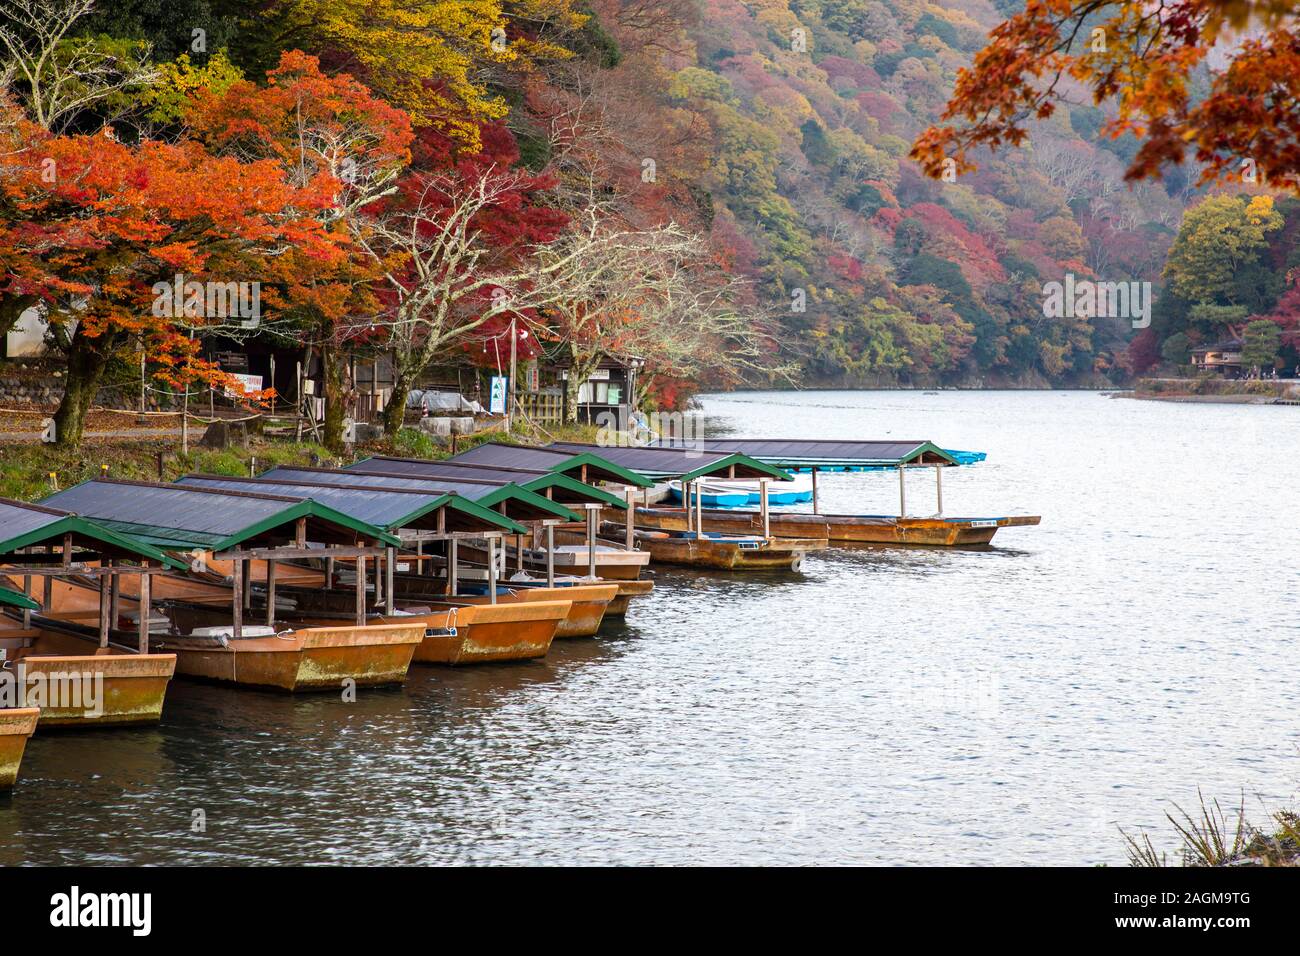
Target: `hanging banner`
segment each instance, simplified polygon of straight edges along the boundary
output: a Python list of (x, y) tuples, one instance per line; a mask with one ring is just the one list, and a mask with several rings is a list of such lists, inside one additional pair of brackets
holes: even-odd
[(508, 377), (503, 376), (492, 376), (489, 405), (489, 413), (494, 415), (506, 413)]

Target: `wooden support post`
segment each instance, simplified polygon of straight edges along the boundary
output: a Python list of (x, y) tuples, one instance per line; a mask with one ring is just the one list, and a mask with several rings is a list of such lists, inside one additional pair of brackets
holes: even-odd
[(242, 636), (243, 561), (236, 556), (232, 561), (232, 632), (234, 640), (240, 640)]
[(943, 466), (936, 463), (935, 468), (936, 484), (937, 506), (937, 513), (938, 517), (943, 517), (943, 497), (942, 478)]
[(63, 538), (62, 553), (62, 565), (66, 568), (70, 566), (72, 562), (73, 541), (73, 537), (71, 533), (65, 533)]
[(266, 613), (266, 622), (267, 626), (273, 626), (275, 622), (276, 588), (277, 562), (273, 560), (267, 560), (266, 593), (267, 608)]
[(697, 539), (702, 538), (702, 486), (698, 480), (694, 483), (694, 491), (696, 515), (695, 526)]
[(326, 560), (326, 573), (325, 590), (332, 590), (334, 585), (335, 569), (335, 559), (329, 556)]
[[(43, 609), (46, 614), (50, 612), (52, 601), (52, 590), (53, 578), (49, 575), (45, 575), (43, 581)], [(54, 552), (54, 545), (49, 545), (48, 549), (51, 559)]]
[(635, 501), (636, 491), (634, 486), (628, 485), (625, 490), (627, 508), (625, 532), (625, 548), (630, 551), (634, 549), (635, 543)]
[(394, 576), (396, 560), (396, 549), (388, 546), (385, 553), (385, 583), (386, 613), (392, 615), (396, 612), (394, 587)]
[(366, 560), (365, 556), (357, 556), (355, 563), (356, 564), (355, 605), (357, 626), (364, 626), (366, 622), (365, 590)]
[(898, 466), (900, 507), (899, 516), (906, 517), (906, 500), (905, 477), (905, 467), (901, 462)]
[(588, 559), (588, 577), (594, 579), (596, 575), (596, 531), (597, 525), (596, 518), (598, 505), (587, 505), (587, 537)]
[(109, 642), (109, 582), (107, 576), (99, 576), (99, 646), (107, 649)]
[[(120, 619), (121, 613), (121, 583), (119, 574), (115, 573), (110, 576), (111, 583), (110, 590), (110, 619), (114, 627)], [(117, 563), (116, 560), (111, 560), (109, 565), (115, 567)]]
[(416, 540), (416, 575), (419, 576), (423, 574), (423, 537)]
[(555, 585), (554, 548), (554, 525), (547, 522), (546, 529), (546, 553), (547, 587), (552, 589)]
[(387, 563), (384, 555), (376, 555), (374, 567), (374, 597), (373, 606), (377, 612), (384, 602), (384, 567)]
[(760, 490), (760, 507), (762, 523), (762, 532), (765, 539), (770, 537), (769, 491), (768, 484), (770, 479), (764, 478), (759, 478)]
[(139, 615), (138, 628), (138, 653), (143, 654), (149, 653), (149, 632), (151, 613), (151, 586), (152, 576), (146, 573), (140, 575), (139, 592), (140, 596), (138, 610)]
[(451, 596), (457, 596), (458, 592), (458, 538), (452, 537), (449, 541), (449, 549), (447, 569), (448, 569), (448, 594)]
[(818, 468), (814, 465), (811, 470), (812, 486), (812, 514), (818, 514), (818, 489), (817, 482)]
[(307, 521), (306, 517), (299, 517), (295, 523), (295, 546), (301, 549), (305, 549), (307, 545)]
[(692, 498), (692, 483), (682, 482), (683, 500), (683, 506), (685, 511), (686, 521), (686, 530), (688, 533), (694, 530), (694, 508)]
[(241, 560), (245, 563), (242, 579), (242, 606), (243, 610), (251, 610), (252, 572), (252, 564), (251, 559), (235, 559)]
[(516, 550), (516, 571), (522, 572), (524, 568), (524, 554), (523, 535), (519, 534), (515, 536)]
[[(31, 575), (25, 575), (23, 579), (23, 590), (25, 595), (32, 598)], [(23, 611), (22, 625), (24, 629), (29, 629), (31, 625), (31, 610), (25, 608)]]
[(489, 604), (497, 604), (497, 576), (496, 537), (490, 535), (487, 539), (488, 547), (488, 584)]

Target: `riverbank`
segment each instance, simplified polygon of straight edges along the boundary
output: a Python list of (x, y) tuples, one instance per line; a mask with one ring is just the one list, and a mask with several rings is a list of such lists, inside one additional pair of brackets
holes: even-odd
[(1149, 378), (1139, 380), (1132, 391), (1112, 393), (1110, 397), (1146, 400), (1195, 403), (1268, 405), (1275, 404), (1300, 404), (1300, 382), (1291, 380), (1266, 381), (1252, 380), (1230, 380), (1214, 378), (1191, 379), (1187, 378)]

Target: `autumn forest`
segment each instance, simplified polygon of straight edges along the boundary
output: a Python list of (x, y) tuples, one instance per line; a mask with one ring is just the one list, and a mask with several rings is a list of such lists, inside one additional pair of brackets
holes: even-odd
[[(511, 333), (525, 356), (543, 354), (572, 368), (574, 388), (605, 355), (643, 358), (640, 404), (675, 408), (698, 389), (746, 386), (1107, 387), (1155, 370), (1185, 368), (1194, 347), (1251, 331), (1264, 367), (1295, 365), (1300, 294), (1289, 278), (1299, 259), (1300, 203), (1279, 193), (1225, 141), (1184, 152), (1164, 126), (1132, 121), (1150, 107), (1115, 94), (1114, 76), (1033, 52), (1035, 18), (1077, 13), (1083, 34), (1102, 13), (1010, 0), (266, 0), (0, 0), (0, 186), (0, 332), (37, 308), (67, 366), (66, 390), (55, 417), (60, 442), (76, 443), (104, 371), (121, 351), (144, 342), (151, 376), (168, 388), (221, 381), (226, 372), (201, 351), (204, 335), (267, 335), (318, 354), (323, 370), (327, 445), (340, 444), (350, 355), (385, 353), (396, 371), (386, 430), (400, 429), (405, 395), (440, 364), (490, 361), (485, 343)], [(260, 285), (256, 325), (186, 307), (158, 310), (156, 286), (176, 278)], [(1046, 313), (1045, 288), (1069, 280), (1153, 286), (1150, 314)], [(1217, 102), (1218, 82), (1201, 56), (1170, 80), (1184, 116)], [(1056, 66), (1065, 78), (1048, 105), (1031, 81)], [(1114, 50), (1135, 49), (1127, 35), (1108, 27)]]

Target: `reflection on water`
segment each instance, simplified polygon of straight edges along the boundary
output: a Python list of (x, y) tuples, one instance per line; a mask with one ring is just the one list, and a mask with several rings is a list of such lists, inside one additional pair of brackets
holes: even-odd
[[(0, 801), (0, 863), (586, 862), (639, 863), (1120, 863), (1124, 857), (1116, 826), (1161, 825), (1166, 801), (1194, 802), (1197, 787), (1231, 801), (1244, 790), (1249, 808), (1291, 804), (1300, 774), (1294, 646), (1298, 633), (1293, 544), (1300, 536), (1292, 490), (1300, 478), (1300, 420), (1293, 409), (1113, 401), (1087, 393), (831, 393), (718, 395), (705, 402), (713, 429), (762, 437), (930, 437), (941, 444), (990, 452), (989, 461), (947, 474), (943, 494), (950, 514), (1040, 513), (1042, 527), (1001, 530), (993, 547), (974, 552), (861, 547), (811, 556), (803, 572), (746, 577), (657, 569), (658, 591), (596, 639), (560, 641), (543, 662), (461, 669), (416, 668), (404, 689), (364, 691), (352, 705), (331, 696), (290, 697), (175, 681), (160, 728), (41, 735), (31, 741), (18, 791)], [(887, 512), (897, 500), (896, 475), (840, 472), (818, 482), (827, 511)], [(932, 478), (909, 478), (908, 504), (931, 509)]]

